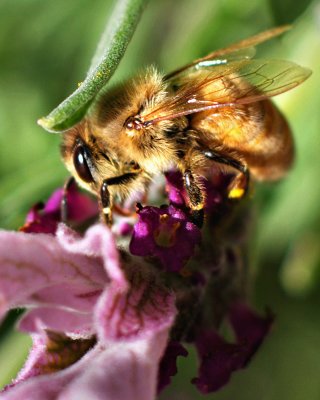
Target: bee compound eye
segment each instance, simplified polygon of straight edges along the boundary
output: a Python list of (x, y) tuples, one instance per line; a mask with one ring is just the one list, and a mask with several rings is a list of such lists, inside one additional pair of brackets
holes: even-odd
[(93, 182), (94, 180), (91, 173), (88, 163), (89, 162), (90, 164), (90, 160), (91, 156), (89, 151), (85, 146), (81, 145), (78, 145), (74, 151), (73, 158), (74, 166), (76, 170), (77, 173), (82, 180), (88, 183)]

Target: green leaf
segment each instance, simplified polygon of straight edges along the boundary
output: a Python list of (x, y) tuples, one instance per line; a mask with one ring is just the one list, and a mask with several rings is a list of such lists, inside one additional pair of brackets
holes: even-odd
[(96, 51), (86, 78), (75, 91), (47, 116), (38, 120), (38, 124), (50, 132), (60, 132), (69, 128), (81, 120), (94, 98), (112, 76), (121, 60), (132, 37), (144, 8), (149, 0), (118, 0), (114, 10), (111, 15)]
[(274, 19), (276, 23), (280, 25), (285, 24), (290, 24), (294, 22), (307, 8), (311, 4), (312, 0), (269, 0), (269, 5)]

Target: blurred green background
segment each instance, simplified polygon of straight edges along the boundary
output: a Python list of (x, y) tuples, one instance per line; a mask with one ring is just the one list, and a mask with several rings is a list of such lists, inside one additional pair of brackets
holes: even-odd
[[(228, 400), (320, 400), (320, 195), (320, 72), (320, 2), (281, 0), (253, 0), (246, 2), (235, 0), (151, 0), (119, 69), (113, 79), (117, 80), (130, 75), (152, 62), (166, 72), (218, 48), (282, 23), (294, 22), (294, 29), (281, 38), (260, 46), (258, 54), (262, 57), (288, 58), (314, 70), (312, 77), (300, 87), (275, 99), (291, 123), (296, 140), (297, 154), (296, 164), (287, 179), (275, 184), (264, 184), (256, 188), (257, 227), (252, 244), (252, 262), (255, 284), (252, 289), (252, 299), (258, 309), (269, 305), (277, 316), (273, 331), (248, 368), (234, 375), (229, 385), (216, 394), (207, 395), (207, 399)], [(59, 155), (59, 135), (49, 134), (36, 125), (36, 119), (45, 115), (77, 87), (78, 82), (82, 81), (112, 5), (112, 0), (0, 0), (0, 227), (14, 230), (23, 223), (25, 213), (34, 202), (45, 199), (54, 188), (62, 185), (67, 175)], [(9, 320), (0, 333), (0, 386), (8, 383), (21, 365), (28, 350), (29, 338), (11, 331)], [(172, 387), (164, 392), (162, 399), (203, 399), (188, 382), (196, 373), (195, 357), (192, 353), (189, 358), (179, 361), (180, 374), (174, 379)]]

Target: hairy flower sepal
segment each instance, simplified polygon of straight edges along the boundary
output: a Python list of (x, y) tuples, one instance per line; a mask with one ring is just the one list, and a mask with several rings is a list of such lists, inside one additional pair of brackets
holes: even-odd
[[(30, 310), (20, 322), (20, 327), (33, 335), (34, 344), (24, 368), (13, 383), (1, 394), (0, 399), (80, 398), (101, 399), (154, 399), (157, 387), (158, 365), (166, 347), (169, 330), (173, 323), (175, 315), (174, 296), (164, 287), (150, 269), (126, 257), (121, 260), (112, 235), (107, 227), (100, 224), (89, 229), (83, 239), (64, 226), (60, 225), (55, 237), (50, 235), (6, 232), (0, 232), (0, 261), (2, 266), (0, 276), (1, 310), (2, 314), (9, 308), (27, 306)], [(73, 346), (76, 356), (70, 358), (70, 342)], [(62, 351), (65, 343), (69, 351)]]

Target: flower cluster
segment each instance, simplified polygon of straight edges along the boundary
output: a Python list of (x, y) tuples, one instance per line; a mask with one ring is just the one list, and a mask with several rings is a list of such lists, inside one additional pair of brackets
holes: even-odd
[[(90, 224), (98, 211), (96, 203), (72, 185), (67, 189), (68, 225), (61, 222), (62, 189), (55, 192), (45, 205), (37, 205), (32, 208), (20, 232), (0, 232), (0, 311), (2, 316), (10, 309), (23, 306), (26, 310), (17, 327), (32, 336), (33, 345), (26, 363), (14, 381), (0, 393), (0, 399), (60, 399), (153, 400), (177, 372), (176, 357), (188, 355), (186, 345), (195, 344), (199, 357), (198, 375), (191, 381), (203, 394), (217, 390), (228, 382), (233, 372), (245, 367), (263, 340), (271, 325), (272, 316), (259, 317), (246, 305), (244, 288), (245, 270), (241, 253), (246, 209), (242, 209), (227, 201), (225, 196), (226, 178), (206, 180), (206, 223), (202, 230), (192, 223), (180, 174), (176, 172), (166, 174), (166, 193), (170, 204), (158, 207), (151, 206), (139, 207), (135, 216), (126, 220), (119, 218), (112, 230), (100, 223)], [(219, 332), (222, 325), (233, 332), (235, 340), (229, 343)]]

